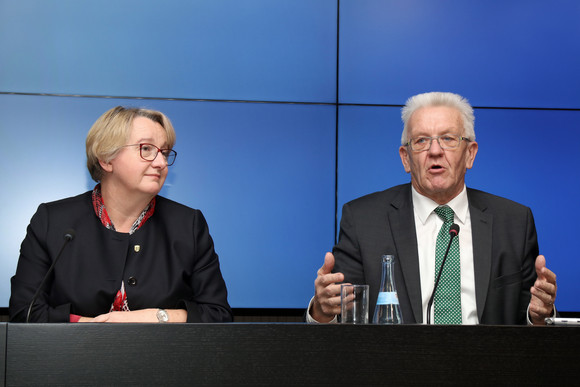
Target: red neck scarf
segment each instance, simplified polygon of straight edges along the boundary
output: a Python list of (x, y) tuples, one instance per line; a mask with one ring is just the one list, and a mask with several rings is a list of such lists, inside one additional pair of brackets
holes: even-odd
[[(101, 185), (97, 184), (94, 188), (92, 192), (92, 200), (93, 206), (95, 213), (105, 227), (114, 231), (116, 231), (114, 226), (111, 220), (108, 215), (102, 196), (101, 191)], [(141, 213), (140, 215), (133, 224), (128, 234), (133, 234), (137, 230), (153, 215), (155, 208), (156, 198), (154, 197), (145, 209)]]

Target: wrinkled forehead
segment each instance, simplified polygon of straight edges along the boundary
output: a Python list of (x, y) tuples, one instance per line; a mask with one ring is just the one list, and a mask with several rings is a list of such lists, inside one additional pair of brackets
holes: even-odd
[(464, 130), (463, 123), (460, 112), (454, 108), (446, 106), (429, 106), (417, 109), (411, 116), (408, 124), (409, 136), (428, 135), (426, 136), (445, 134), (462, 134)]

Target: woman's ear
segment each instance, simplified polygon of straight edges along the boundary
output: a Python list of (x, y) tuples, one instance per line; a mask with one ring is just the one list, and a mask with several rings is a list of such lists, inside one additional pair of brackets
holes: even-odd
[(99, 158), (99, 163), (102, 169), (106, 172), (112, 172), (113, 168), (112, 163), (110, 162), (106, 162), (100, 159)]

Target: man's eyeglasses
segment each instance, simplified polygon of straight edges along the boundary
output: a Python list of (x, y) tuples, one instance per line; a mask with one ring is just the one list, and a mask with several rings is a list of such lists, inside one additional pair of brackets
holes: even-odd
[(172, 166), (175, 161), (177, 154), (175, 150), (169, 149), (161, 149), (156, 146), (152, 144), (144, 143), (139, 144), (132, 144), (121, 146), (124, 147), (135, 146), (139, 146), (140, 150), (140, 154), (141, 158), (147, 161), (153, 161), (157, 157), (158, 153), (162, 154), (168, 166)]
[(472, 140), (458, 135), (453, 135), (447, 134), (443, 135), (434, 137), (419, 137), (410, 139), (406, 145), (410, 147), (413, 151), (421, 152), (419, 151), (427, 151), (429, 150), (434, 139), (436, 139), (441, 149), (455, 149), (459, 147), (462, 140), (469, 142)]

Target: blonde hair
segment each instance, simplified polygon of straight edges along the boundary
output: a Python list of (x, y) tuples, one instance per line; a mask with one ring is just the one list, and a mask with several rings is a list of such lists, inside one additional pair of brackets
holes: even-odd
[(475, 140), (474, 124), (475, 118), (473, 110), (467, 99), (457, 94), (446, 92), (430, 92), (416, 95), (408, 99), (402, 110), (401, 118), (404, 124), (404, 128), (401, 138), (401, 145), (405, 146), (408, 141), (408, 122), (414, 112), (423, 107), (444, 106), (453, 108), (458, 110), (462, 118), (464, 132), (464, 136), (473, 141)]
[(86, 140), (87, 167), (93, 180), (99, 182), (103, 175), (103, 171), (98, 160), (109, 162), (114, 159), (122, 147), (130, 137), (133, 120), (137, 117), (145, 117), (161, 125), (165, 130), (168, 148), (173, 148), (176, 140), (176, 134), (169, 118), (162, 113), (157, 111), (140, 108), (127, 108), (120, 106), (111, 109), (98, 118), (89, 131)]

